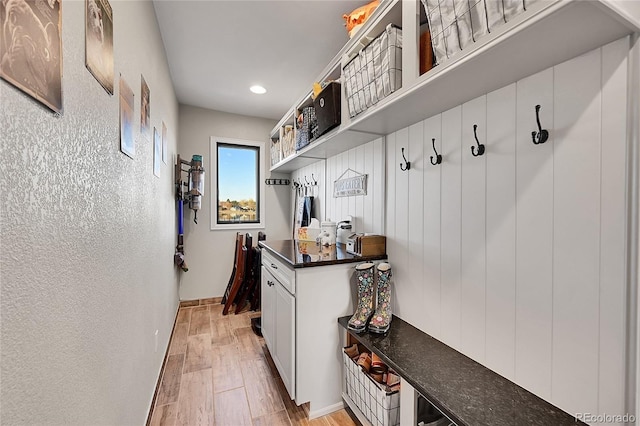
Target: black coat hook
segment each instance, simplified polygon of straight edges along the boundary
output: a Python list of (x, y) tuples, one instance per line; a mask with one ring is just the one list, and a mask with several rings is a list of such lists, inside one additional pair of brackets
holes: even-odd
[(400, 167), (402, 171), (406, 171), (410, 169), (411, 162), (410, 164), (409, 160), (408, 162), (404, 154), (404, 146), (402, 149), (402, 156), (404, 160), (405, 164), (400, 163)]
[(306, 186), (309, 186), (310, 184), (310, 182), (308, 180), (306, 175), (305, 174), (304, 179), (306, 183), (305, 187)]
[(435, 156), (436, 159), (434, 163), (434, 156), (431, 156), (430, 159), (432, 165), (436, 165), (441, 164), (442, 160), (442, 155), (438, 154), (435, 147), (435, 138), (432, 138), (432, 144), (434, 153), (435, 151), (436, 157)]
[(477, 127), (478, 127), (475, 123), (473, 127), (474, 133), (474, 137), (477, 144), (477, 153), (476, 150), (476, 146), (472, 146), (471, 149), (472, 154), (474, 157), (481, 156), (484, 154), (485, 150), (485, 145), (480, 143), (478, 140), (477, 135)]
[(315, 178), (313, 172), (312, 174), (312, 179), (314, 187), (316, 184), (317, 186), (317, 180)]
[(535, 109), (536, 113), (536, 119), (538, 128), (538, 132), (532, 131), (532, 139), (534, 144), (541, 144), (547, 141), (549, 135), (548, 130), (542, 129), (539, 116), (539, 111), (541, 107), (540, 105), (536, 105)]

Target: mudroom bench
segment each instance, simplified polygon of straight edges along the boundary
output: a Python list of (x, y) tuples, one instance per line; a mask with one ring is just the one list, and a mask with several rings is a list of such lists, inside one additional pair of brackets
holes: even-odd
[[(349, 315), (338, 319), (338, 324), (346, 330), (347, 344), (358, 342), (377, 355), (401, 377), (400, 398), (400, 425), (418, 425), (417, 413), (418, 397), (422, 397), (436, 408), (454, 424), (459, 426), (540, 425), (568, 425), (585, 424), (574, 417), (503, 377), (395, 316), (392, 321), (390, 330), (383, 335), (364, 332), (359, 334), (347, 329)], [(360, 418), (362, 414), (345, 396), (345, 401)]]

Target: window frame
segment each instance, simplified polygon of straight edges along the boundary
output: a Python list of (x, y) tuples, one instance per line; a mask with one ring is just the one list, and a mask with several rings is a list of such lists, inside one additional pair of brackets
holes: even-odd
[[(265, 189), (263, 183), (265, 179), (265, 142), (246, 140), (210, 136), (210, 156), (212, 166), (210, 176), (211, 191), (210, 204), (210, 228), (212, 231), (219, 230), (232, 230), (261, 229), (265, 229)], [(259, 222), (222, 223), (218, 223), (218, 144), (229, 146), (235, 145), (239, 147), (258, 148), (257, 198), (256, 203), (257, 203), (256, 210), (259, 216)]]

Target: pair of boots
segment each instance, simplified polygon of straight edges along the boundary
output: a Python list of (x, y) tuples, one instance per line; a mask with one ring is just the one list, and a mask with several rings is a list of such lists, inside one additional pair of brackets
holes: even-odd
[(374, 277), (374, 263), (367, 262), (356, 266), (358, 297), (357, 309), (351, 318), (348, 323), (348, 328), (357, 332), (363, 332), (368, 327), (369, 331), (376, 333), (384, 333), (389, 330), (392, 315), (391, 304), (391, 288), (390, 284), (391, 271), (391, 267), (389, 263), (382, 263), (378, 264), (376, 273), (377, 277), (377, 305), (374, 313), (374, 295), (373, 291)]

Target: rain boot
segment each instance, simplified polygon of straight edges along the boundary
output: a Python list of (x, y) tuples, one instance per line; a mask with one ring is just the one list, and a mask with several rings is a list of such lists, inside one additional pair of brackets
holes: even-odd
[(368, 322), (373, 312), (373, 294), (374, 272), (374, 264), (369, 262), (357, 265), (356, 268), (358, 299), (356, 310), (348, 323), (348, 328), (357, 332), (361, 332), (365, 330)]
[(391, 276), (392, 276), (390, 263), (378, 263), (377, 270), (377, 307), (368, 327), (369, 331), (376, 333), (386, 333), (389, 329), (392, 317), (391, 298)]

